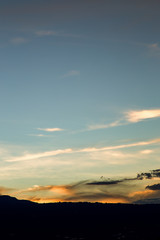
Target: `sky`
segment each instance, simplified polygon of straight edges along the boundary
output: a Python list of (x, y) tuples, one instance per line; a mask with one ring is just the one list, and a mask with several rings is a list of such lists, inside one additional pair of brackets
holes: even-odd
[(160, 201), (160, 134), (159, 130), (160, 120), (160, 97), (159, 93), (160, 85), (159, 77), (160, 71), (160, 32), (159, 27), (160, 17), (159, 13), (160, 5), (159, 0), (120, 0), (15, 0), (0, 1), (0, 108), (1, 112), (0, 123), (0, 194), (5, 194), (19, 198), (39, 202), (74, 201), (135, 203)]

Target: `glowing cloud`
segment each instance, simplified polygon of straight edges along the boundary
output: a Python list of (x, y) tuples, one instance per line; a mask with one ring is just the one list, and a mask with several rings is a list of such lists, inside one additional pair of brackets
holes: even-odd
[(47, 132), (51, 132), (64, 131), (64, 129), (58, 128), (36, 128), (39, 130)]
[(144, 154), (149, 154), (153, 153), (153, 150), (149, 149), (144, 149), (146, 150), (143, 150), (139, 153)]
[(130, 111), (126, 113), (126, 120), (129, 122), (134, 123), (147, 119), (155, 118), (160, 117), (160, 109), (153, 109), (149, 110), (144, 110), (134, 111)]
[[(65, 185), (43, 185), (45, 186), (34, 185), (31, 187), (26, 189), (22, 189), (12, 193), (12, 195), (21, 199), (28, 199), (32, 201), (39, 202), (59, 202), (57, 201), (66, 202), (71, 202), (69, 201), (76, 202), (83, 201), (96, 202), (98, 201), (106, 203), (106, 202), (111, 203), (119, 203), (117, 202), (125, 203), (129, 203), (150, 198), (160, 197), (160, 191), (159, 193), (160, 185), (154, 177), (160, 178), (160, 169), (155, 169), (148, 172), (143, 172), (138, 174), (134, 177), (124, 178), (119, 178), (115, 179), (105, 178), (97, 180), (85, 180)], [(151, 185), (148, 185), (149, 181)]]

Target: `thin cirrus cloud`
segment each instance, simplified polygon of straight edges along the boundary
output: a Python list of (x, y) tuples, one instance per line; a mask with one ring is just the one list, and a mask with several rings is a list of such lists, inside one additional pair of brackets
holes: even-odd
[(151, 44), (147, 45), (147, 46), (149, 50), (150, 55), (153, 56), (160, 56), (160, 48), (159, 43), (155, 43)]
[(133, 123), (135, 123), (146, 120), (160, 117), (160, 109), (146, 109), (144, 110), (130, 110), (124, 113), (123, 117), (121, 119), (108, 124), (101, 124), (89, 125), (87, 129), (88, 130), (95, 130), (109, 128), (120, 126), (127, 125)]
[(48, 132), (55, 132), (64, 131), (64, 129), (58, 128), (37, 128), (37, 130)]
[(26, 43), (30, 40), (27, 39), (22, 37), (17, 37), (12, 39), (9, 41), (13, 44), (18, 45)]
[(45, 157), (55, 156), (61, 154), (71, 153), (72, 151), (72, 149), (57, 149), (59, 150), (50, 151), (41, 153), (31, 154), (26, 154), (22, 156), (18, 157), (11, 158), (10, 160), (7, 160), (7, 162), (14, 162), (21, 161), (32, 160)]
[(32, 154), (27, 154), (20, 156), (14, 157), (7, 160), (5, 161), (10, 162), (15, 162), (22, 161), (33, 160), (41, 158), (54, 156), (62, 154), (80, 153), (88, 153), (106, 151), (120, 149), (135, 147), (141, 146), (145, 146), (149, 145), (158, 144), (160, 143), (160, 139), (151, 139), (153, 140), (137, 142), (133, 143), (120, 145), (112, 146), (108, 146), (100, 148), (92, 148), (74, 149), (70, 148), (64, 149), (59, 149), (57, 150), (44, 152)]
[(65, 78), (73, 76), (78, 76), (80, 73), (80, 71), (76, 70), (71, 70), (69, 71), (62, 76), (62, 78)]
[(82, 37), (82, 36), (75, 34), (69, 33), (65, 33), (61, 31), (46, 30), (39, 30), (41, 31), (36, 31), (35, 34), (36, 36), (41, 37), (53, 36), (60, 37), (66, 37), (77, 38)]
[(110, 128), (122, 125), (124, 124), (119, 121), (116, 121), (108, 124), (100, 124), (90, 125), (88, 126), (88, 130), (96, 130), (101, 129)]
[(49, 36), (58, 36), (59, 35), (58, 32), (49, 30), (47, 31), (41, 30), (43, 31), (36, 31), (35, 34), (40, 37)]

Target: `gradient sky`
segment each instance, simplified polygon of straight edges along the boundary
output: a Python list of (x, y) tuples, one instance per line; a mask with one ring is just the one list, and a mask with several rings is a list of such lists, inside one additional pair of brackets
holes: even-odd
[[(151, 171), (160, 169), (160, 134), (159, 130), (160, 118), (160, 83), (159, 79), (160, 69), (160, 32), (159, 28), (160, 18), (160, 3), (156, 0), (136, 0), (132, 1), (122, 0), (14, 0), (6, 0), (0, 3), (0, 106), (1, 112), (0, 123), (0, 193), (41, 202), (62, 201), (131, 202), (151, 198), (160, 198), (159, 175)], [(144, 175), (140, 180), (136, 174), (149, 173), (153, 176)]]

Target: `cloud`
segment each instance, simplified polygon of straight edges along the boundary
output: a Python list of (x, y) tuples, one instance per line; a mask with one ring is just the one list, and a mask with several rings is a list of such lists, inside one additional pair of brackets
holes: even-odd
[(72, 70), (70, 71), (69, 71), (61, 77), (64, 78), (65, 78), (73, 76), (77, 76), (81, 73), (80, 72), (76, 70)]
[(37, 193), (43, 191), (43, 192), (46, 191), (50, 191), (56, 194), (58, 193), (59, 194), (68, 194), (69, 190), (67, 186), (60, 185), (60, 186), (53, 185), (49, 185), (45, 186), (34, 185), (33, 187), (28, 188), (24, 190), (18, 191), (21, 193), (31, 193), (35, 192)]
[[(82, 182), (74, 188), (74, 190), (70, 196), (66, 196), (64, 200), (71, 201), (88, 201), (95, 202), (93, 201), (108, 202), (120, 202), (127, 203), (150, 197), (160, 197), (160, 194), (154, 194), (154, 192), (150, 189), (138, 190), (139, 188), (140, 188), (138, 183), (137, 185), (137, 181), (140, 181), (144, 186), (143, 182), (148, 181), (154, 181), (153, 177), (157, 176), (160, 177), (160, 169), (155, 169), (157, 170), (151, 170), (150, 172), (146, 172), (137, 174), (137, 176), (132, 178), (113, 179), (97, 181), (92, 181)], [(135, 189), (137, 189), (137, 190), (136, 192)]]
[(32, 154), (26, 154), (22, 156), (18, 157), (14, 157), (8, 160), (5, 161), (9, 162), (14, 162), (21, 161), (32, 160), (41, 158), (46, 157), (55, 156), (60, 154), (71, 153), (72, 151), (72, 149), (60, 149), (56, 150), (47, 152)]
[(78, 38), (83, 36), (80, 35), (68, 33), (65, 33), (61, 31), (46, 30), (39, 30), (41, 31), (36, 31), (35, 34), (39, 37), (53, 36), (60, 37), (67, 37)]
[[(160, 178), (160, 169), (156, 169), (148, 172), (138, 173), (136, 177), (125, 178), (109, 179), (101, 178), (101, 180), (85, 180), (69, 184), (63, 185), (49, 185), (43, 186), (35, 185), (26, 189), (19, 190), (13, 194), (19, 198), (24, 198), (28, 199), (32, 201), (43, 202), (56, 202), (60, 201), (65, 202), (72, 201), (77, 202), (82, 201), (95, 202), (100, 201), (98, 202), (119, 203), (117, 202), (125, 203), (129, 203), (134, 202), (145, 199), (152, 198), (160, 198), (160, 191), (153, 191), (160, 189), (160, 184), (155, 184), (149, 185), (145, 188), (146, 182), (151, 181), (157, 181), (153, 178), (157, 177)], [(142, 187), (137, 183), (140, 182)]]
[(138, 142), (129, 144), (125, 144), (121, 145), (111, 146), (100, 148), (85, 148), (78, 151), (80, 152), (93, 152), (100, 151), (111, 150), (120, 149), (133, 147), (140, 146), (150, 145), (158, 143), (160, 143), (160, 139), (152, 139), (154, 140), (144, 141)]
[[(87, 181), (82, 181), (75, 183), (66, 185), (56, 186), (51, 185), (49, 186), (34, 186), (23, 191), (20, 192), (23, 193), (36, 193), (36, 200), (34, 195), (31, 200), (40, 202), (55, 202), (60, 201), (65, 202), (72, 201), (76, 202), (83, 201), (88, 201), (93, 202), (97, 201), (106, 202), (127, 202), (126, 197), (119, 193), (113, 193), (107, 190), (106, 188), (97, 186), (97, 187), (93, 186), (89, 186), (85, 183), (89, 182), (86, 180)], [(44, 192), (42, 196), (40, 193), (42, 191), (46, 191), (46, 194)], [(50, 191), (49, 195), (48, 194), (47, 191)], [(46, 197), (46, 195), (51, 196), (50, 197)]]
[(160, 204), (160, 198), (150, 198), (148, 199), (141, 199), (134, 202), (132, 203), (139, 204)]
[(139, 153), (147, 155), (153, 153), (153, 150), (149, 149), (144, 149), (146, 150), (143, 150)]
[(109, 181), (100, 181), (90, 182), (86, 184), (88, 185), (113, 185), (117, 184), (121, 182), (123, 182), (123, 180), (113, 180)]
[(152, 44), (148, 44), (147, 46), (149, 50), (150, 55), (155, 56), (160, 56), (160, 47), (159, 43), (154, 43)]
[(58, 128), (36, 128), (39, 130), (47, 132), (53, 132), (64, 131), (64, 129)]
[(28, 134), (28, 136), (41, 137), (48, 137), (48, 135), (38, 134)]
[(65, 198), (64, 201), (70, 201), (79, 202), (83, 201), (88, 202), (95, 202), (112, 203), (128, 203), (128, 199), (124, 196), (120, 194), (115, 194), (107, 193), (107, 191), (105, 192), (82, 192), (76, 193), (76, 194)]
[(49, 30), (48, 31), (44, 30), (40, 31), (36, 31), (35, 34), (40, 37), (47, 36), (58, 36), (59, 35), (58, 32)]
[[(112, 146), (108, 146), (100, 148), (89, 148), (75, 149), (69, 148), (65, 149), (61, 149), (50, 151), (38, 153), (32, 154), (26, 154), (21, 156), (13, 157), (5, 161), (9, 162), (24, 161), (28, 160), (32, 160), (40, 158), (49, 157), (58, 155), (63, 154), (80, 153), (91, 153), (105, 151), (120, 149), (127, 148), (142, 146), (153, 145), (151, 144), (156, 144), (160, 143), (160, 139), (151, 139), (153, 140), (137, 142), (133, 143), (120, 145)], [(115, 153), (115, 152), (111, 154), (119, 154), (115, 156), (119, 156), (120, 153)]]
[(88, 131), (90, 130), (94, 130), (110, 128), (115, 127), (127, 125), (133, 123), (135, 123), (149, 119), (156, 118), (160, 117), (160, 109), (146, 109), (144, 110), (130, 110), (124, 113), (123, 112), (123, 117), (120, 118), (122, 119), (106, 124), (99, 124), (89, 125), (86, 130)]
[[(150, 179), (157, 177), (160, 178), (160, 169), (155, 169), (157, 170), (150, 170), (150, 172), (146, 172), (137, 174), (137, 176), (133, 178), (124, 178), (116, 180), (103, 180), (103, 177), (101, 181), (96, 181), (85, 183), (88, 185), (116, 185), (120, 183), (131, 181), (139, 180)], [(148, 188), (149, 190), (149, 187), (145, 187)], [(151, 187), (150, 189), (152, 190)], [(160, 184), (159, 185), (160, 187)]]
[(102, 185), (100, 186), (105, 185), (115, 185), (123, 182), (132, 181), (139, 180), (137, 177), (135, 178), (127, 178), (116, 180), (109, 180), (105, 181), (107, 180), (99, 181), (95, 181), (87, 183), (87, 185)]
[(114, 150), (108, 150), (92, 152), (89, 152), (89, 157), (93, 160), (102, 161), (108, 164), (113, 165), (117, 165), (124, 164), (128, 163), (135, 162), (135, 159), (141, 154), (137, 153), (135, 154), (127, 153), (116, 149)]
[(146, 189), (153, 190), (160, 190), (160, 184), (153, 184), (155, 185), (150, 185), (146, 186)]
[(14, 190), (14, 189), (0, 186), (0, 195), (8, 194)]
[(160, 109), (153, 109), (149, 110), (144, 110), (134, 111), (130, 111), (126, 113), (126, 120), (129, 122), (134, 123), (147, 119), (155, 118), (160, 117)]
[(155, 169), (157, 170), (150, 170), (150, 172), (148, 172), (137, 174), (137, 179), (143, 180), (144, 179), (160, 178), (160, 169)]
[(15, 44), (16, 45), (27, 43), (29, 40), (22, 37), (19, 37), (11, 39), (11, 43)]
[(88, 130), (95, 130), (109, 128), (123, 125), (120, 121), (116, 121), (108, 124), (100, 124), (90, 125), (88, 126)]

